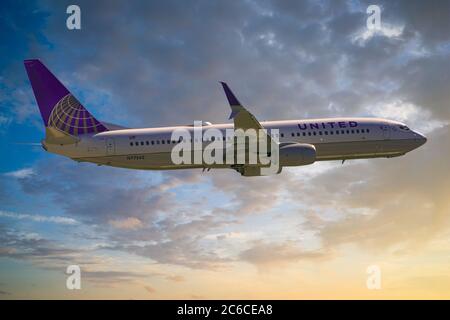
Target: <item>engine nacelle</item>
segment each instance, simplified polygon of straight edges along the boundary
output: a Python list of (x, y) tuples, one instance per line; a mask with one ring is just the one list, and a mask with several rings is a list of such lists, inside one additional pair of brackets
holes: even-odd
[(316, 149), (314, 145), (309, 144), (295, 143), (280, 146), (279, 153), (279, 160), (281, 166), (299, 166), (311, 164), (315, 162), (316, 158)]

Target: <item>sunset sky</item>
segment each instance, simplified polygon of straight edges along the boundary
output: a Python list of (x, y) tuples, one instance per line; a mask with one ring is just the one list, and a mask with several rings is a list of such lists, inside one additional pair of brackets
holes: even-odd
[[(0, 2), (0, 299), (120, 299), (341, 299), (450, 298), (450, 1), (273, 1), (265, 0), (219, 1), (6, 1)], [(22, 61), (35, 57), (44, 62), (98, 119), (131, 127), (152, 127), (192, 123), (196, 120), (225, 123), (230, 111), (219, 81), (227, 81), (243, 104), (261, 121), (345, 116), (380, 117), (401, 121), (428, 137), (426, 145), (399, 158), (324, 162), (288, 169), (275, 176), (246, 178), (231, 170), (140, 171), (96, 166), (53, 155), (30, 143), (39, 143), (44, 136), (44, 127)], [(66, 7), (75, 3), (81, 7), (81, 30), (66, 29)], [(66, 290), (66, 269), (70, 265), (80, 265), (82, 290)], [(372, 3), (381, 7), (381, 30), (367, 30), (367, 8)], [(381, 289), (367, 289), (368, 267), (375, 265), (381, 269)]]

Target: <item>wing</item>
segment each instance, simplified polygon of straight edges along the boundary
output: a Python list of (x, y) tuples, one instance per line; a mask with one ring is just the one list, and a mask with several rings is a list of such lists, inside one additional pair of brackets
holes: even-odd
[[(234, 123), (234, 131), (240, 129), (245, 131), (249, 129), (254, 129), (258, 134), (258, 140), (261, 139), (259, 133), (261, 129), (264, 130), (264, 128), (254, 115), (247, 110), (239, 101), (225, 82), (221, 82), (226, 96), (230, 105), (231, 111), (229, 119), (233, 119)], [(253, 165), (236, 165), (231, 167), (243, 175), (247, 176), (260, 175), (260, 165), (257, 164)], [(271, 137), (270, 133), (266, 132), (267, 150), (271, 150), (271, 145), (274, 144), (278, 145), (278, 142)], [(239, 149), (241, 147), (235, 143), (235, 149)], [(247, 145), (242, 146), (247, 150)]]

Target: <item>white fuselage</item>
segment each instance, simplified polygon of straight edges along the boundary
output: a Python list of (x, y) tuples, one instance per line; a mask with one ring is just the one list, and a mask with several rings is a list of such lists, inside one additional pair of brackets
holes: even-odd
[[(317, 153), (316, 161), (400, 156), (416, 148), (425, 143), (426, 138), (420, 134), (407, 128), (404, 124), (394, 121), (384, 119), (364, 118), (332, 118), (324, 119), (277, 121), (260, 122), (266, 130), (279, 129), (279, 134), (278, 138), (280, 143), (304, 143), (314, 145)], [(175, 126), (170, 127), (135, 129), (124, 129), (108, 131), (92, 135), (80, 135), (77, 143), (65, 145), (48, 144), (44, 139), (43, 145), (46, 150), (69, 157), (77, 161), (84, 161), (119, 167), (139, 169), (176, 169), (209, 167), (205, 164), (187, 164), (175, 165), (171, 159), (171, 150), (179, 142), (172, 140), (172, 132), (177, 129), (184, 129), (193, 133), (193, 126)], [(233, 128), (233, 124), (210, 124), (203, 126), (203, 130), (214, 128), (223, 132)], [(202, 149), (210, 142), (204, 141), (199, 144)], [(230, 165), (221, 165), (212, 167), (230, 167)]]

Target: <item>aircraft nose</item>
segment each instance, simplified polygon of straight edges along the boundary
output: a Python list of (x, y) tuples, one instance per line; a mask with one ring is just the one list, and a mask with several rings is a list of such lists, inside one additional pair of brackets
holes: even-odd
[(416, 137), (415, 139), (418, 144), (418, 147), (421, 146), (427, 142), (427, 138), (422, 134), (415, 132)]

